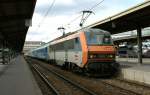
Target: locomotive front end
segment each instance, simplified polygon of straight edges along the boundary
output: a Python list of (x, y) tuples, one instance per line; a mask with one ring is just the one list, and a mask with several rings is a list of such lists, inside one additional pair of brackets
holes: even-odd
[(88, 72), (93, 72), (93, 73), (97, 72), (103, 75), (109, 75), (114, 73), (118, 71), (119, 64), (117, 62), (116, 64), (115, 57), (116, 51), (111, 38), (111, 34), (108, 32), (103, 30), (97, 29), (95, 29), (91, 30), (93, 29), (90, 30), (85, 33), (87, 45), (88, 54), (87, 59), (87, 65), (86, 63), (85, 67)]

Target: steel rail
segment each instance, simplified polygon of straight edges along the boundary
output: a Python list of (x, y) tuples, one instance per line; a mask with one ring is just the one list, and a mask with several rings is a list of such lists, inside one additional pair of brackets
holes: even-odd
[[(44, 66), (42, 66), (43, 68), (47, 69), (49, 71), (52, 73), (56, 75), (59, 77), (72, 84), (73, 85), (81, 89), (87, 93), (91, 95), (100, 95), (88, 89), (89, 89), (75, 82), (72, 81), (73, 81), (68, 79), (68, 78), (64, 77), (64, 76), (54, 71), (50, 70), (50, 69)], [(41, 66), (41, 65), (40, 65)]]
[[(60, 95), (60, 93), (56, 90), (54, 86), (50, 84), (45, 74), (40, 72), (37, 68), (37, 66), (35, 65), (33, 66), (32, 64), (32, 66), (34, 69), (39, 75), (42, 79), (53, 91), (56, 95)], [(35, 66), (36, 66), (36, 67), (35, 68)]]
[(122, 90), (126, 91), (130, 93), (132, 93), (136, 95), (142, 95), (138, 93), (137, 92), (126, 89), (118, 86), (105, 81), (100, 81), (103, 83), (111, 86)]

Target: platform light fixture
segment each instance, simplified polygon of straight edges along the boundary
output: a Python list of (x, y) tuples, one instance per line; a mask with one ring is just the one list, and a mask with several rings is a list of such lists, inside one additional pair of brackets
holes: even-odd
[(25, 22), (25, 26), (27, 27), (32, 26), (32, 19), (26, 19)]
[(63, 37), (65, 34), (65, 28), (63, 27), (58, 27), (57, 30), (61, 30), (59, 31), (63, 33)]
[(111, 24), (112, 28), (116, 28), (116, 25), (113, 21)]

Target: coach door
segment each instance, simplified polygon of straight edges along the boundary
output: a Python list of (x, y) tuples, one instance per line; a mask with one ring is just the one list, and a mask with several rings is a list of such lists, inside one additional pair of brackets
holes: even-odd
[(82, 54), (81, 47), (80, 43), (79, 38), (75, 38), (75, 47), (74, 58), (74, 62), (78, 64), (79, 66), (82, 62)]
[(50, 61), (55, 62), (55, 49), (54, 45), (53, 45), (49, 47), (49, 55)]
[(67, 42), (66, 40), (63, 44), (64, 48), (64, 56), (65, 54), (64, 58), (64, 62), (67, 62), (68, 60), (67, 61), (68, 57), (68, 53), (67, 46)]

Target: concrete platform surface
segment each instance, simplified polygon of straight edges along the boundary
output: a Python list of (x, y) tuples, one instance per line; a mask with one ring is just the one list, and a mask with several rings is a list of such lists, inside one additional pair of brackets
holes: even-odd
[(6, 65), (0, 64), (0, 72), (4, 71), (5, 67), (6, 69), (8, 65)]
[(16, 57), (13, 61), (12, 59), (9, 65), (0, 65), (0, 74), (1, 72), (0, 77), (0, 95), (42, 95), (42, 94), (32, 74), (26, 62), (22, 56), (20, 56)]
[(150, 85), (150, 64), (141, 64), (141, 65), (137, 63), (134, 64), (129, 62), (118, 62), (120, 63), (122, 68), (121, 69), (121, 76), (126, 79), (139, 82)]
[[(124, 62), (137, 63), (138, 61), (138, 59), (136, 58), (122, 58), (116, 57), (116, 61), (120, 62)], [(141, 58), (143, 59), (143, 63), (146, 64), (150, 64), (150, 58)]]
[(0, 64), (0, 76), (3, 75), (3, 74), (8, 67), (8, 65), (6, 65)]

